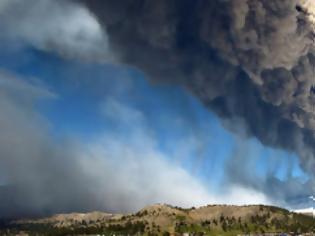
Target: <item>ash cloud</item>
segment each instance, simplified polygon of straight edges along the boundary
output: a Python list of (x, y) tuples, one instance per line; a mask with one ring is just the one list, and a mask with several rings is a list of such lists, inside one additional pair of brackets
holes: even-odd
[(129, 1), (117, 0), (100, 1), (96, 0), (88, 1), (81, 0), (95, 15), (107, 31), (111, 45), (125, 63), (133, 65), (145, 71), (154, 82), (176, 83), (186, 88), (195, 95), (210, 109), (219, 115), (226, 126), (236, 132), (240, 131), (248, 137), (254, 136), (265, 145), (286, 150), (299, 155), (302, 168), (313, 178), (315, 163), (314, 154), (315, 140), (314, 136), (315, 124), (315, 95), (313, 91), (314, 79), (314, 2), (303, 0), (250, 0), (216, 0), (212, 1), (168, 0), (155, 1), (145, 0)]

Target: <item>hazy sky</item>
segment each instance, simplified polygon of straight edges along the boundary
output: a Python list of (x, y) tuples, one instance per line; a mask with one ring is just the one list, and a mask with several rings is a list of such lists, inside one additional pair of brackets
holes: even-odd
[[(9, 0), (0, 2), (0, 116), (0, 216), (47, 214), (59, 212), (99, 210), (118, 212), (135, 211), (148, 204), (165, 203), (187, 207), (218, 203), (231, 204), (273, 204), (289, 207), (304, 203), (311, 192), (312, 179), (306, 167), (300, 168), (299, 150), (291, 150), (284, 145), (270, 142), (256, 134), (248, 134), (241, 122), (236, 121), (231, 128), (231, 119), (222, 117), (216, 110), (209, 109), (189, 87), (183, 84), (166, 80), (160, 83), (150, 79), (150, 75), (140, 66), (133, 67), (120, 60), (122, 54), (109, 46), (109, 38), (104, 27), (85, 5), (68, 1), (55, 1), (51, 0), (35, 1)], [(153, 57), (151, 63), (159, 65), (159, 61)], [(151, 58), (147, 57), (148, 65)]]

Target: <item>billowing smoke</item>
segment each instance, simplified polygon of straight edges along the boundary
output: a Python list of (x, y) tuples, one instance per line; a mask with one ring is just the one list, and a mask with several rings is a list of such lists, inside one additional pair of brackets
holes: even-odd
[[(315, 54), (313, 50), (315, 37), (314, 31), (315, 7), (311, 0), (97, 0), (39, 1), (5, 0), (0, 2), (0, 16), (1, 42), (15, 42), (18, 46), (26, 44), (41, 50), (57, 53), (68, 58), (86, 59), (90, 61), (110, 61), (114, 58), (143, 70), (156, 83), (174, 83), (185, 88), (200, 99), (207, 107), (218, 115), (226, 127), (244, 137), (255, 137), (264, 145), (286, 150), (299, 155), (302, 168), (312, 177), (314, 172), (315, 124)], [(44, 98), (57, 99), (57, 96), (44, 89), (19, 81), (0, 73), (0, 140), (1, 156), (0, 160), (1, 182), (10, 183), (10, 187), (0, 187), (0, 215), (9, 216), (79, 210), (113, 210), (129, 211), (158, 200), (179, 205), (192, 205), (196, 195), (200, 197), (197, 203), (216, 202), (218, 198), (209, 196), (203, 186), (182, 169), (174, 167), (162, 158), (148, 137), (139, 138), (148, 141), (146, 150), (130, 147), (120, 139), (114, 142), (107, 136), (88, 147), (80, 148), (74, 143), (61, 145), (50, 137), (48, 124), (35, 109), (37, 101)], [(301, 185), (300, 181), (292, 178), (285, 182), (275, 178), (260, 179), (256, 176), (246, 174), (252, 170), (244, 164), (246, 155), (240, 152), (227, 164), (226, 171), (231, 183), (240, 184), (265, 193), (276, 199), (295, 197), (299, 194), (309, 195), (314, 189), (313, 179)], [(121, 112), (125, 109), (114, 101), (104, 107), (106, 115), (114, 108)], [(143, 116), (136, 111), (131, 113), (142, 122)], [(143, 152), (142, 163), (134, 158)], [(258, 199), (266, 202), (265, 195), (258, 195)], [(159, 172), (152, 175), (157, 165)], [(128, 156), (123, 160), (118, 161), (122, 156)]]
[(314, 136), (315, 124), (315, 95), (313, 86), (315, 82), (314, 31), (314, 12), (315, 6), (312, 1), (294, 0), (215, 0), (211, 1), (203, 0), (164, 0), (156, 1), (144, 0), (81, 1), (97, 16), (109, 36), (109, 42), (125, 63), (131, 64), (143, 70), (156, 82), (165, 82), (178, 83), (193, 93), (210, 109), (219, 115), (228, 128), (248, 137), (256, 137), (262, 144), (299, 154), (302, 168), (312, 176), (315, 168), (314, 156), (315, 140)]

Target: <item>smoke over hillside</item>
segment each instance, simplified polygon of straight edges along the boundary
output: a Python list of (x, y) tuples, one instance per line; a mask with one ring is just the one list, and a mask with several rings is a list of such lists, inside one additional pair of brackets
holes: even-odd
[[(306, 183), (298, 179), (280, 180), (271, 175), (264, 180), (249, 174), (250, 168), (244, 171), (246, 160), (241, 149), (226, 167), (227, 180), (232, 183), (258, 190), (274, 200), (288, 201), (292, 198), (307, 196), (315, 191), (314, 179), (315, 161), (315, 55), (314, 47), (315, 37), (315, 3), (310, 0), (74, 0), (46, 0), (38, 1), (6, 0), (0, 2), (0, 31), (4, 32), (0, 37), (1, 42), (12, 42), (18, 48), (25, 44), (42, 51), (53, 52), (69, 59), (86, 60), (90, 62), (112, 62), (130, 65), (144, 72), (153, 83), (170, 83), (183, 87), (196, 97), (210, 110), (218, 115), (225, 127), (245, 138), (255, 137), (265, 146), (286, 150), (299, 156), (301, 168), (311, 177)], [(152, 202), (152, 196), (175, 204), (184, 194), (183, 205), (189, 205), (194, 197), (188, 194), (199, 193), (201, 203), (211, 200), (203, 187), (180, 168), (174, 168), (167, 162), (159, 162), (161, 153), (155, 149), (154, 141), (144, 136), (149, 132), (141, 126), (137, 127), (142, 139), (148, 142), (146, 152), (134, 148), (119, 140), (113, 145), (108, 136), (95, 147), (98, 153), (93, 150), (83, 151), (75, 145), (60, 146), (49, 136), (46, 123), (35, 109), (37, 100), (55, 97), (50, 92), (12, 79), (0, 72), (0, 126), (4, 131), (0, 137), (1, 156), (0, 161), (1, 172), (13, 183), (13, 188), (0, 188), (7, 194), (0, 194), (0, 209), (4, 209), (9, 216), (21, 213), (12, 209), (21, 209), (22, 213), (33, 211), (42, 213), (47, 207), (47, 212), (96, 209), (127, 210)], [(135, 177), (132, 167), (135, 162), (139, 170), (153, 170), (160, 165), (160, 170), (153, 182), (141, 181), (151, 178), (151, 171), (139, 172)], [(126, 175), (115, 179), (114, 187), (107, 181), (115, 176), (113, 169), (123, 163), (120, 169)], [(142, 122), (141, 112), (136, 111), (137, 122), (128, 119), (129, 127)], [(100, 156), (114, 156), (119, 162), (102, 162)], [(107, 153), (102, 147), (117, 146), (113, 153)], [(129, 162), (122, 158), (125, 148), (130, 155)], [(115, 101), (107, 109), (118, 107), (124, 107)], [(134, 158), (142, 151), (141, 164)], [(7, 199), (15, 203), (8, 206)], [(137, 190), (144, 188), (142, 195)], [(135, 181), (130, 184), (131, 175)], [(130, 199), (130, 193), (134, 194), (134, 198)], [(122, 117), (113, 117), (116, 121)], [(18, 195), (12, 200), (11, 195)]]

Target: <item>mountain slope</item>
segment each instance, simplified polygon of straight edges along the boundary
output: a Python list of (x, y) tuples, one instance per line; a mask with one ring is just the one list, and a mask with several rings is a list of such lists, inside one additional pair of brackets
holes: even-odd
[(119, 215), (96, 212), (83, 214), (79, 213), (65, 214), (61, 214), (46, 218), (33, 220), (21, 220), (7, 223), (3, 225), (1, 230), (0, 235), (13, 235), (21, 231), (28, 233), (37, 233), (41, 235), (86, 235), (90, 234), (121, 235), (181, 235), (185, 233), (194, 233), (200, 235), (241, 235), (247, 233), (255, 233), (262, 234), (265, 232), (293, 232), (300, 233), (313, 232), (315, 229), (315, 222), (312, 217), (288, 211), (277, 207), (257, 205), (258, 206), (233, 206), (211, 205), (199, 208), (184, 209), (167, 205), (153, 205), (145, 208), (134, 214)]

